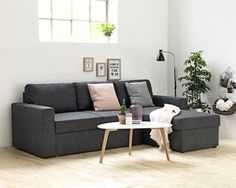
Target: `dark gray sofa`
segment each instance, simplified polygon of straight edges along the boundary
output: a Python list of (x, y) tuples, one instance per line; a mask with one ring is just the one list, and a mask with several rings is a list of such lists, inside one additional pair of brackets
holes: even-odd
[[(24, 151), (43, 158), (100, 150), (104, 132), (96, 127), (97, 125), (105, 122), (118, 121), (117, 115), (118, 111), (109, 111), (95, 112), (93, 106), (88, 89), (87, 82), (79, 82), (75, 83), (43, 84), (30, 84), (26, 85), (23, 95), (23, 103), (16, 103), (12, 104), (12, 130), (13, 146), (20, 150)], [(143, 120), (148, 121), (150, 112), (161, 107), (166, 103), (173, 104), (182, 108), (182, 113), (173, 119), (173, 131), (169, 136), (171, 144), (171, 149), (181, 152), (214, 147), (218, 146), (218, 128), (220, 124), (220, 120), (218, 115), (206, 114), (187, 110), (187, 102), (185, 98), (178, 98), (163, 96), (153, 95), (151, 84), (148, 80), (130, 80), (126, 82), (146, 81), (155, 106), (156, 107), (144, 107)], [(112, 148), (128, 146), (128, 130), (121, 130), (116, 132), (112, 132), (109, 138), (107, 147)], [(133, 145), (146, 144), (156, 146), (157, 144), (151, 140), (149, 136), (150, 130), (134, 130)], [(130, 105), (130, 101), (125, 86), (125, 81), (114, 81), (114, 86), (120, 103), (124, 97), (126, 99), (128, 108)], [(88, 82), (91, 83), (102, 83), (100, 82)]]

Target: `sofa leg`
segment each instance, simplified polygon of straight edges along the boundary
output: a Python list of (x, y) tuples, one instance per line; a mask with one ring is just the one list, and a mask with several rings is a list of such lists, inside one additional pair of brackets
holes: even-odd
[(213, 146), (212, 148), (217, 148), (217, 146)]

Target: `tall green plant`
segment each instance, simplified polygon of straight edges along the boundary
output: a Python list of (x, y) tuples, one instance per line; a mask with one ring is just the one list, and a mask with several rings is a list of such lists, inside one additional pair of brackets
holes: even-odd
[(188, 102), (188, 106), (192, 109), (202, 109), (203, 112), (208, 112), (209, 114), (211, 109), (210, 106), (205, 103), (204, 104), (201, 100), (201, 94), (205, 93), (210, 90), (208, 83), (210, 82), (211, 78), (211, 73), (206, 69), (207, 65), (205, 61), (202, 57), (202, 51), (197, 51), (199, 52), (192, 52), (190, 57), (184, 63), (185, 67), (184, 72), (187, 74), (184, 76), (179, 78), (178, 80), (180, 81), (184, 81), (185, 82), (181, 85), (185, 88), (185, 90), (182, 94), (186, 96)]

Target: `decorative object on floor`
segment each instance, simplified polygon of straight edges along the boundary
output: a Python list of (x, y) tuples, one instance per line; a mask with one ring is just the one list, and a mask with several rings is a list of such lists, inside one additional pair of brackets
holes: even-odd
[(201, 101), (201, 94), (203, 94), (211, 90), (210, 89), (208, 85), (211, 79), (211, 73), (206, 69), (207, 65), (205, 61), (202, 57), (202, 51), (197, 51), (199, 52), (192, 52), (190, 57), (184, 63), (185, 67), (184, 72), (187, 74), (184, 76), (179, 78), (180, 81), (186, 81), (181, 85), (186, 89), (183, 93), (186, 97), (188, 101), (188, 106), (192, 109), (202, 109), (203, 112), (207, 112), (210, 113), (211, 107), (207, 104)]
[(235, 113), (236, 111), (236, 104), (232, 102), (232, 101), (227, 98), (222, 98), (218, 99), (214, 102), (213, 107), (213, 111), (218, 114), (225, 115), (231, 115)]
[(130, 106), (130, 111), (132, 114), (132, 123), (135, 124), (140, 124), (142, 120), (143, 113), (143, 109), (141, 105), (137, 103), (138, 104), (134, 104)]
[(228, 67), (220, 76), (220, 87), (221, 85), (220, 92), (220, 97), (227, 98), (228, 98), (234, 102), (236, 102), (236, 72), (230, 67)]
[(83, 60), (83, 71), (86, 72), (93, 72), (94, 62), (94, 58), (92, 57), (84, 57)]
[(103, 32), (104, 36), (110, 37), (115, 29), (116, 29), (116, 25), (108, 22), (104, 23), (103, 22), (100, 26), (100, 30)]
[(121, 60), (119, 59), (107, 59), (107, 80), (120, 80), (121, 78)]
[(163, 53), (166, 53), (172, 55), (173, 59), (174, 67), (174, 95), (176, 98), (177, 83), (177, 69), (175, 61), (175, 57), (174, 53), (167, 51), (159, 50), (159, 54), (156, 59), (158, 61), (165, 61), (165, 59)]
[(118, 114), (120, 124), (126, 124), (126, 106), (125, 99), (122, 100), (122, 105), (120, 107), (119, 112), (119, 116)]
[(99, 77), (105, 77), (106, 75), (106, 63), (96, 63), (96, 76)]

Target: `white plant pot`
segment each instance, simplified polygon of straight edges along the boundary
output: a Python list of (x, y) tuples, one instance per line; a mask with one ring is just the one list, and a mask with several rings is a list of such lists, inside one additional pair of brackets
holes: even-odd
[(111, 37), (112, 36), (106, 36), (107, 40), (107, 43), (110, 43)]

